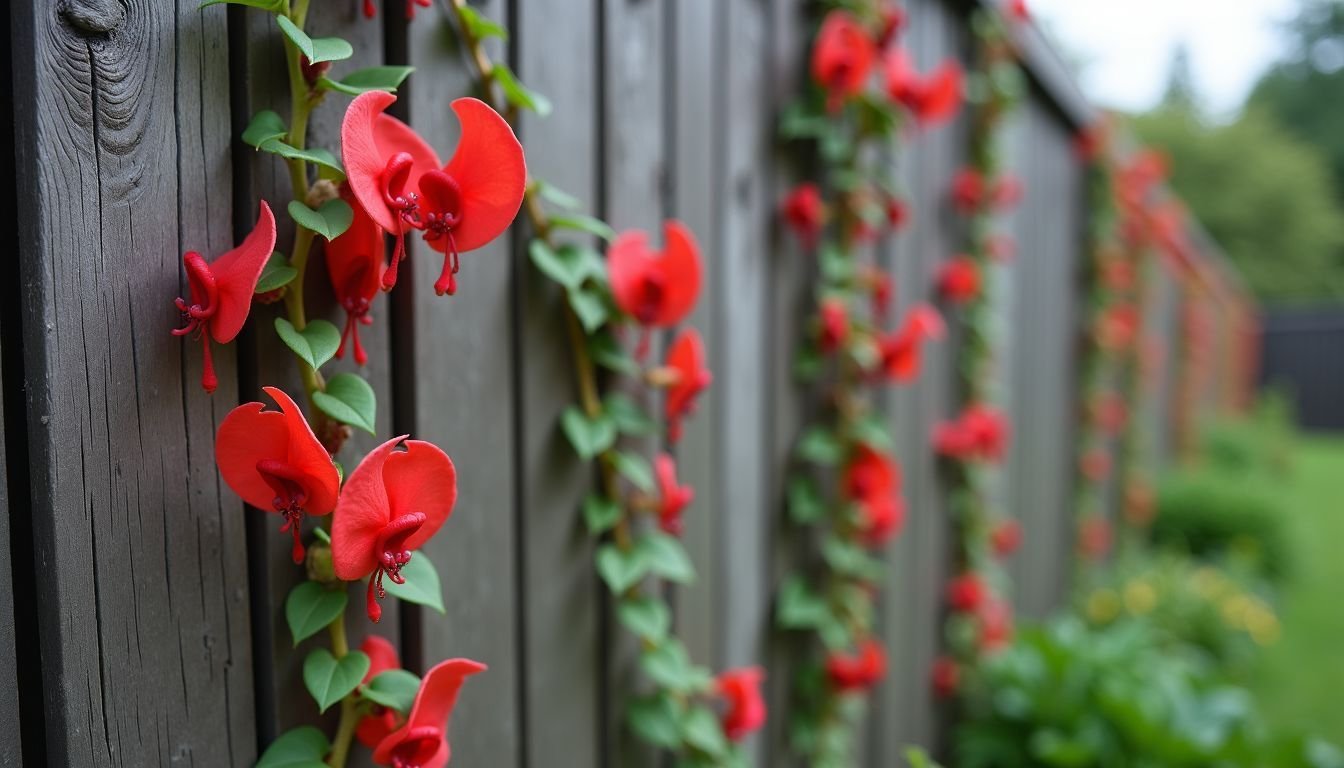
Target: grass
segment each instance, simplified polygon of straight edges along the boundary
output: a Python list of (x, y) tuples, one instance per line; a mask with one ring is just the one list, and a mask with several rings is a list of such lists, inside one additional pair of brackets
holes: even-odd
[(1282, 636), (1265, 651), (1250, 681), (1265, 714), (1273, 725), (1316, 735), (1344, 746), (1344, 622), (1344, 438), (1302, 438), (1294, 455), (1291, 477), (1283, 490), (1291, 517), (1285, 522), (1292, 560), (1281, 595)]

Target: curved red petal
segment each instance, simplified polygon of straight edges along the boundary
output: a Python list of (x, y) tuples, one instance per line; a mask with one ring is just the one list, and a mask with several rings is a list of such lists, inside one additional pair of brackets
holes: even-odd
[(347, 109), (341, 128), (342, 156), (348, 182), (355, 198), (372, 219), (383, 229), (394, 233), (404, 231), (405, 226), (397, 214), (389, 208), (383, 195), (382, 175), (389, 159), (399, 151), (406, 151), (413, 157), (412, 182), (424, 171), (439, 166), (437, 155), (409, 126), (383, 112), (397, 100), (394, 95), (380, 91), (369, 91), (355, 98)]
[(383, 471), (389, 456), (405, 436), (399, 436), (388, 441), (371, 451), (348, 477), (338, 499), (332, 524), (332, 551), (334, 572), (337, 577), (349, 581), (361, 579), (376, 569), (378, 555), (375, 551), (379, 534), (391, 519), (388, 497), (384, 484)]
[(370, 635), (360, 644), (360, 650), (368, 656), (371, 663), (368, 671), (362, 681), (366, 683), (382, 672), (401, 668), (398, 652), (393, 644), (384, 637), (376, 635)]
[(304, 474), (308, 478), (304, 485), (308, 495), (303, 511), (311, 515), (326, 515), (335, 508), (340, 482), (338, 473), (328, 453), (314, 434), (301, 409), (286, 393), (276, 387), (263, 387), (264, 391), (280, 406), (286, 420), (288, 436), (287, 463)]
[[(526, 184), (526, 166), (522, 147), (508, 123), (492, 108), (478, 99), (465, 97), (453, 101), (452, 106), (462, 126), (461, 138), (453, 156), (443, 170), (459, 184), (461, 196), (461, 222), (452, 229), (452, 240), (459, 254), (485, 245), (507, 229), (520, 209)], [(447, 246), (446, 238), (430, 241), (432, 247), (442, 252)]]
[(391, 733), (397, 728), (395, 711), (388, 709), (377, 715), (369, 715), (362, 718), (355, 729), (356, 737), (360, 743), (369, 748), (375, 748)]
[(237, 406), (227, 415), (218, 428), (215, 446), (215, 458), (222, 478), (247, 504), (265, 511), (273, 511), (274, 490), (256, 471), (257, 461), (265, 459), (283, 460), (287, 456), (289, 438), (287, 424), (284, 415), (275, 411), (263, 411), (264, 405), (258, 401)]
[(647, 233), (641, 230), (629, 230), (621, 233), (607, 249), (607, 265), (608, 279), (615, 302), (622, 311), (631, 316), (637, 316), (639, 310), (641, 287), (648, 272), (654, 266), (649, 251)]
[(413, 534), (406, 539), (406, 549), (415, 550), (424, 545), (450, 516), (457, 497), (455, 468), (450, 458), (438, 447), (425, 441), (407, 440), (405, 453), (393, 453), (388, 459), (383, 475), (389, 501), (390, 514), (393, 519), (402, 514), (420, 512), (426, 515), (426, 522)]
[(655, 324), (663, 326), (670, 326), (679, 323), (694, 307), (701, 289), (702, 269), (699, 248), (691, 231), (681, 222), (669, 219), (664, 226), (664, 250), (659, 264), (666, 277), (666, 287), (663, 302)]
[(439, 751), (425, 764), (426, 768), (435, 768), (446, 764), (450, 753), (447, 736), (447, 725), (462, 684), (466, 678), (487, 669), (486, 665), (467, 659), (450, 659), (440, 663), (427, 672), (418, 691), (407, 723), (391, 734), (378, 745), (373, 756), (374, 762), (383, 765), (389, 764), (393, 749), (401, 742), (411, 729), (422, 726), (427, 726), (442, 729), (444, 736)]
[(340, 191), (341, 198), (351, 205), (354, 215), (351, 225), (345, 232), (325, 245), (324, 251), (329, 281), (338, 302), (365, 300), (372, 300), (379, 290), (386, 263), (386, 252), (383, 231), (355, 198), (348, 183), (342, 185)]
[(251, 233), (240, 244), (211, 263), (210, 268), (216, 280), (218, 292), (218, 307), (209, 324), (211, 336), (219, 343), (227, 343), (235, 338), (245, 323), (261, 273), (273, 252), (276, 239), (276, 222), (269, 206), (264, 200), (260, 204), (259, 218)]

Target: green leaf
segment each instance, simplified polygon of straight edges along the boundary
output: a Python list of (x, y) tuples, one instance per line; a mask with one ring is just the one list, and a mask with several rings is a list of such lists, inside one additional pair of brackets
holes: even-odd
[(879, 420), (870, 415), (859, 420), (852, 425), (851, 434), (854, 439), (878, 450), (889, 451), (893, 449), (893, 443), (891, 435), (886, 426)]
[(905, 758), (910, 764), (911, 768), (941, 768), (941, 766), (932, 760), (923, 749), (912, 747), (905, 750)]
[(327, 381), (324, 390), (313, 393), (313, 403), (325, 413), (340, 422), (357, 427), (375, 435), (376, 403), (376, 396), (371, 386), (358, 374), (346, 372), (337, 374)]
[(287, 597), (285, 607), (286, 619), (293, 637), (293, 643), (296, 647), (301, 641), (317, 633), (343, 615), (348, 601), (348, 596), (344, 589), (329, 589), (317, 582), (305, 581), (294, 588)]
[(872, 557), (861, 546), (833, 535), (829, 535), (823, 539), (821, 548), (823, 557), (828, 565), (837, 572), (857, 578), (872, 581), (880, 580), (884, 573), (882, 562)]
[(792, 521), (801, 525), (807, 525), (817, 522), (825, 515), (826, 507), (812, 481), (803, 477), (795, 477), (790, 480), (788, 490), (788, 512)]
[(616, 392), (608, 395), (603, 402), (603, 410), (615, 425), (618, 431), (624, 434), (640, 436), (654, 433), (658, 427), (657, 423), (645, 412), (643, 408), (623, 393)]
[(390, 669), (378, 674), (360, 688), (361, 696), (365, 699), (397, 711), (404, 715), (409, 713), (421, 683), (420, 678), (406, 670), (398, 669)]
[(801, 576), (792, 576), (782, 585), (778, 600), (778, 621), (780, 626), (789, 629), (807, 629), (821, 626), (830, 619), (830, 612), (825, 599), (818, 595), (809, 588)]
[(803, 382), (812, 382), (819, 378), (824, 369), (825, 359), (814, 346), (804, 346), (798, 350), (795, 356), (793, 368), (795, 377)]
[(263, 753), (254, 768), (325, 768), (324, 758), (331, 748), (328, 738), (318, 728), (311, 726), (300, 726), (279, 736)]
[(618, 435), (615, 425), (604, 413), (591, 419), (577, 406), (570, 406), (561, 414), (561, 427), (571, 445), (582, 459), (589, 461), (613, 446)]
[(566, 229), (586, 232), (608, 241), (615, 239), (615, 231), (605, 222), (595, 217), (582, 214), (575, 213), (552, 217), (549, 221), (552, 229)]
[(310, 652), (304, 662), (303, 673), (305, 685), (323, 713), (355, 689), (369, 669), (370, 658), (361, 651), (351, 651), (339, 659), (335, 658), (330, 651), (323, 647)]
[(576, 197), (543, 180), (534, 179), (532, 183), (536, 186), (537, 193), (541, 195), (542, 199), (552, 204), (565, 209), (574, 210), (583, 208), (583, 202)]
[(242, 139), (246, 144), (258, 148), (270, 141), (284, 138), (288, 133), (288, 129), (280, 115), (271, 110), (263, 110), (253, 115), (248, 125), (242, 133)]
[(599, 365), (610, 370), (630, 375), (634, 375), (640, 372), (640, 366), (610, 332), (604, 331), (590, 336), (588, 342), (588, 350), (594, 362)]
[(602, 296), (594, 292), (581, 287), (576, 289), (568, 289), (567, 294), (568, 301), (587, 334), (593, 334), (607, 322), (609, 315), (608, 307)]
[(693, 668), (685, 648), (678, 639), (673, 638), (647, 649), (641, 654), (640, 661), (641, 667), (657, 685), (677, 692), (691, 690), (694, 681)]
[(821, 427), (813, 427), (803, 434), (799, 442), (797, 449), (798, 456), (804, 460), (823, 466), (833, 466), (841, 460), (843, 453), (843, 448), (833, 432)]
[(557, 249), (551, 249), (543, 240), (533, 240), (529, 249), (529, 255), (534, 265), (544, 274), (557, 283), (571, 290), (578, 289), (588, 277), (602, 278), (605, 273), (604, 263), (600, 255), (592, 249), (566, 243)]
[(677, 538), (661, 532), (650, 532), (638, 538), (635, 543), (635, 549), (643, 553), (644, 558), (652, 572), (671, 581), (684, 584), (693, 583), (696, 577), (694, 566), (681, 541)]
[(273, 252), (264, 269), (255, 289), (255, 294), (262, 294), (287, 286), (297, 275), (297, 271), (289, 265), (287, 258), (279, 252)]
[(334, 80), (324, 76), (320, 80), (320, 84), (325, 88), (354, 96), (371, 91), (395, 92), (402, 82), (415, 70), (411, 66), (375, 66), (359, 69), (347, 74), (340, 80)]
[(525, 87), (508, 66), (498, 62), (493, 65), (491, 72), (492, 77), (500, 86), (504, 93), (506, 100), (512, 105), (533, 111), (543, 118), (552, 111), (552, 105), (546, 97)]
[(498, 38), (502, 40), (508, 40), (507, 30), (499, 23), (484, 16), (472, 6), (464, 4), (458, 7), (458, 13), (464, 24), (470, 37), (474, 38), (479, 41), (489, 38)]
[(286, 16), (277, 16), (277, 22), (283, 32), (308, 59), (312, 63), (343, 60), (353, 56), (353, 48), (350, 43), (340, 38), (332, 37), (312, 39)]
[(429, 607), (442, 614), (446, 613), (443, 600), (440, 578), (432, 561), (423, 551), (417, 550), (412, 555), (411, 560), (399, 571), (405, 580), (405, 584), (397, 584), (389, 579), (384, 579), (384, 586), (387, 592), (401, 600)]
[(284, 0), (207, 0), (198, 6), (198, 10), (203, 9), (210, 6), (222, 4), (234, 4), (262, 9), (273, 12), (279, 11), (283, 6)]
[(329, 151), (322, 148), (298, 149), (279, 139), (270, 139), (260, 144), (257, 149), (276, 154), (288, 159), (298, 159), (313, 163), (334, 173), (333, 178), (339, 179), (344, 177), (344, 171), (338, 159)]
[(621, 600), (617, 607), (618, 618), (625, 627), (640, 638), (650, 642), (659, 643), (666, 637), (671, 625), (671, 614), (666, 604), (657, 599), (646, 597), (628, 597)]
[(693, 747), (714, 757), (723, 757), (729, 750), (729, 745), (719, 720), (713, 711), (703, 706), (695, 706), (687, 713), (682, 725), (683, 739)]
[(611, 458), (612, 463), (618, 473), (638, 488), (646, 492), (653, 492), (655, 485), (652, 470), (647, 460), (639, 455), (623, 451), (614, 453)]
[(598, 535), (614, 527), (622, 515), (622, 509), (620, 505), (611, 499), (595, 494), (591, 494), (583, 501), (582, 510), (584, 519), (590, 534)]
[(316, 371), (332, 358), (340, 344), (340, 331), (330, 322), (323, 320), (313, 320), (301, 331), (296, 330), (286, 318), (277, 317), (274, 324), (277, 333), (285, 344), (302, 360)]
[(350, 205), (340, 198), (334, 198), (323, 202), (316, 212), (300, 201), (291, 200), (288, 205), (288, 210), (292, 218), (301, 225), (324, 237), (330, 242), (345, 232), (350, 226), (353, 220), (353, 211)]
[(595, 566), (600, 576), (614, 594), (620, 595), (639, 582), (648, 573), (648, 567), (641, 554), (636, 550), (624, 551), (614, 544), (608, 543), (600, 546), (595, 555)]
[(634, 700), (629, 706), (627, 717), (632, 730), (648, 743), (661, 748), (671, 749), (681, 745), (681, 731), (680, 727), (681, 715), (673, 698), (664, 694), (655, 694)]

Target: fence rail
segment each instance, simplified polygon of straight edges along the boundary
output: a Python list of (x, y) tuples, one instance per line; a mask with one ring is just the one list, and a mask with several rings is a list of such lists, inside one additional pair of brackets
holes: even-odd
[[(263, 515), (249, 510), (216, 478), (212, 440), (223, 414), (267, 384), (299, 388), (272, 333), (259, 330), (215, 354), (221, 385), (212, 398), (199, 392), (200, 357), (171, 335), (183, 250), (224, 251), (250, 226), (260, 199), (287, 199), (284, 169), (237, 138), (253, 111), (282, 106), (279, 34), (257, 14), (184, 0), (70, 0), (11, 4), (5, 23), (12, 50), (4, 82), (12, 92), (15, 208), (6, 213), (19, 253), (3, 267), (3, 410), (0, 433), (0, 717), (22, 726), (0, 731), (0, 764), (99, 766), (170, 764), (245, 765), (281, 730), (315, 718), (300, 678), (306, 645), (291, 648), (283, 632), (283, 599), (299, 577)], [(785, 542), (777, 540), (784, 471), (805, 407), (789, 372), (815, 266), (779, 231), (775, 204), (796, 177), (774, 141), (775, 118), (799, 87), (806, 44), (801, 0), (487, 0), (475, 5), (510, 29), (509, 63), (557, 106), (546, 120), (527, 115), (518, 128), (534, 171), (585, 200), (616, 227), (656, 228), (667, 215), (685, 220), (705, 245), (709, 286), (692, 320), (706, 339), (716, 383), (679, 449), (685, 480), (698, 489), (685, 537), (702, 580), (676, 595), (677, 618), (694, 656), (722, 667), (778, 658), (767, 627)], [(530, 270), (520, 234), (466, 256), (460, 296), (435, 298), (433, 260), (416, 257), (393, 295), (375, 300), (368, 373), (380, 400), (379, 435), (410, 433), (441, 445), (454, 459), (461, 482), (456, 514), (429, 548), (445, 583), (448, 616), (390, 604), (384, 616), (410, 670), (442, 657), (469, 656), (490, 665), (487, 678), (465, 690), (451, 730), (455, 763), (466, 766), (603, 766), (652, 764), (620, 743), (618, 684), (633, 660), (611, 622), (577, 509), (592, 480), (562, 442), (556, 418), (572, 397), (566, 343), (553, 321), (563, 297)], [(1073, 543), (1071, 495), (1087, 195), (1071, 136), (1094, 115), (1051, 50), (1034, 34), (1024, 44), (1032, 91), (1004, 142), (1028, 197), (1013, 221), (1021, 256), (1005, 272), (998, 304), (1005, 335), (1004, 401), (1018, 427), (1001, 496), (1032, 533), (1016, 566), (1019, 610), (1039, 617), (1067, 595)], [(920, 383), (886, 398), (912, 511), (906, 533), (890, 547), (880, 618), (893, 663), (867, 717), (865, 764), (897, 765), (905, 744), (934, 742), (940, 720), (926, 677), (939, 645), (948, 524), (927, 437), (950, 408), (952, 350), (935, 346)], [(316, 4), (314, 31), (356, 41), (357, 66), (401, 62), (417, 68), (396, 106), (438, 148), (452, 147), (457, 127), (446, 105), (470, 89), (461, 54), (437, 7), (406, 23), (394, 2), (370, 22), (354, 0)], [(944, 194), (965, 156), (965, 121), (917, 136), (898, 153), (914, 226), (877, 246), (906, 303), (927, 295), (935, 266), (962, 241)], [(967, 1), (910, 0), (909, 43), (921, 68), (968, 52)], [(1178, 269), (1162, 271), (1154, 327), (1175, 327), (1193, 296)], [(1169, 375), (1145, 417), (1160, 425), (1180, 406), (1180, 343), (1176, 336), (1162, 353)], [(781, 765), (782, 718), (751, 746), (756, 765)], [(319, 109), (310, 130), (314, 143), (335, 146), (342, 104)], [(786, 671), (772, 672), (771, 707), (782, 712)], [(374, 443), (353, 439), (339, 458), (348, 467)]]

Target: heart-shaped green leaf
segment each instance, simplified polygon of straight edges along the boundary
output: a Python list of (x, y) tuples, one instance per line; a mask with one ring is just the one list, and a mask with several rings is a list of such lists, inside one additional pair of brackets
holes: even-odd
[(647, 572), (647, 565), (642, 556), (636, 550), (624, 551), (614, 544), (607, 543), (600, 546), (595, 555), (595, 565), (600, 576), (612, 592), (619, 595), (640, 581)]
[(422, 551), (414, 551), (410, 561), (399, 571), (405, 580), (405, 584), (397, 584), (388, 579), (383, 580), (387, 592), (401, 600), (430, 607), (442, 614), (446, 613), (443, 600), (440, 579), (436, 569), (429, 557)]
[(813, 463), (824, 466), (830, 466), (839, 462), (843, 453), (843, 448), (836, 436), (829, 430), (819, 427), (813, 427), (803, 434), (796, 449), (800, 458)]
[(802, 629), (819, 627), (829, 619), (830, 612), (825, 600), (808, 587), (800, 576), (794, 575), (782, 585), (778, 599), (777, 612), (777, 620), (780, 626), (789, 629)]
[(661, 532), (649, 532), (635, 541), (635, 549), (643, 554), (645, 561), (652, 572), (671, 581), (684, 584), (692, 583), (696, 576), (693, 563), (679, 539)]
[(817, 522), (822, 518), (826, 510), (825, 504), (818, 493), (814, 484), (810, 479), (803, 477), (795, 477), (790, 480), (788, 491), (788, 511), (791, 521), (801, 525), (805, 525)]
[(577, 213), (553, 217), (549, 221), (551, 227), (555, 229), (568, 229), (586, 232), (608, 241), (615, 239), (615, 230), (603, 221), (594, 217)]
[(302, 331), (298, 331), (287, 319), (278, 317), (275, 320), (275, 328), (282, 341), (303, 361), (316, 371), (332, 358), (340, 343), (340, 331), (332, 324), (324, 320), (312, 320)]
[(644, 739), (655, 746), (671, 749), (681, 745), (681, 715), (676, 702), (671, 696), (662, 693), (637, 699), (630, 704), (627, 715), (631, 728)]
[(260, 150), (276, 154), (288, 159), (299, 159), (316, 164), (330, 171), (324, 178), (344, 179), (344, 170), (336, 156), (324, 148), (298, 149), (279, 139), (270, 139), (257, 146)]
[(620, 344), (610, 332), (603, 331), (590, 336), (588, 342), (588, 348), (594, 362), (603, 367), (617, 372), (632, 375), (639, 373), (640, 369), (638, 364), (633, 358)]
[(619, 432), (629, 435), (640, 436), (651, 434), (657, 430), (658, 424), (646, 413), (644, 409), (628, 396), (622, 393), (616, 392), (606, 396), (603, 401), (603, 410), (616, 426)]
[(652, 470), (648, 462), (643, 456), (625, 451), (612, 454), (611, 459), (613, 465), (619, 474), (641, 490), (651, 493), (654, 489), (654, 478)]
[(406, 670), (398, 669), (391, 669), (378, 674), (360, 689), (363, 698), (408, 715), (421, 683), (420, 678)]
[(337, 660), (327, 648), (317, 648), (305, 658), (303, 673), (305, 685), (322, 712), (355, 690), (369, 669), (370, 658), (361, 651), (352, 651)]
[(242, 140), (250, 146), (260, 148), (267, 142), (284, 138), (288, 134), (288, 129), (280, 115), (271, 110), (262, 110), (254, 115), (242, 134)]
[(262, 294), (279, 289), (289, 284), (297, 275), (297, 271), (289, 265), (287, 258), (279, 252), (274, 252), (269, 259), (263, 271), (255, 289), (255, 293)]
[(545, 201), (562, 208), (572, 210), (583, 208), (583, 202), (578, 198), (545, 181), (535, 178), (532, 182), (535, 186), (537, 191)]
[(323, 87), (351, 95), (357, 95), (370, 91), (395, 92), (402, 82), (414, 71), (414, 67), (386, 65), (364, 68), (348, 73), (338, 81), (324, 77), (319, 81)]
[(571, 445), (582, 459), (588, 461), (607, 450), (615, 443), (617, 431), (614, 423), (603, 414), (591, 419), (578, 407), (570, 406), (561, 414), (561, 427)]
[(312, 39), (286, 16), (277, 16), (277, 22), (283, 32), (308, 59), (312, 63), (342, 60), (353, 56), (353, 48), (350, 43), (340, 38), (331, 37)]
[(569, 289), (566, 293), (568, 302), (587, 334), (593, 334), (607, 322), (609, 315), (607, 304), (602, 295), (595, 291), (582, 286), (578, 288)]
[(676, 691), (689, 690), (692, 679), (692, 665), (685, 647), (675, 638), (648, 648), (640, 655), (640, 666), (657, 685)]
[(622, 509), (620, 505), (611, 499), (591, 493), (585, 499), (582, 506), (583, 516), (590, 534), (598, 535), (614, 527), (621, 517)]
[(254, 768), (325, 768), (324, 758), (331, 748), (328, 738), (318, 728), (311, 726), (300, 726), (279, 736), (263, 753)]
[(293, 200), (288, 203), (288, 210), (292, 218), (301, 225), (324, 237), (329, 241), (343, 234), (350, 226), (353, 220), (353, 211), (350, 205), (340, 198), (333, 198), (322, 203), (319, 209), (315, 211), (299, 201)]
[(294, 645), (322, 630), (343, 614), (348, 600), (347, 593), (342, 589), (329, 589), (317, 582), (305, 581), (293, 589), (286, 600), (285, 609), (286, 619), (292, 634)]
[(720, 721), (713, 711), (703, 706), (694, 706), (686, 715), (682, 725), (683, 740), (698, 750), (712, 757), (723, 757), (729, 752), (729, 746)]
[(666, 604), (660, 600), (646, 597), (626, 597), (619, 602), (617, 609), (617, 615), (622, 624), (633, 633), (642, 639), (657, 643), (662, 641), (666, 636), (671, 624), (671, 614)]
[(504, 40), (508, 39), (507, 30), (499, 23), (484, 16), (472, 6), (464, 4), (458, 7), (458, 13), (471, 37), (479, 41), (488, 38), (498, 38)]
[(569, 244), (553, 249), (542, 240), (533, 240), (529, 250), (530, 257), (533, 263), (541, 272), (568, 289), (577, 289), (587, 278), (601, 275), (604, 271), (604, 263), (599, 255), (591, 249)]
[(375, 435), (376, 403), (376, 396), (371, 386), (358, 374), (346, 372), (335, 375), (328, 380), (323, 391), (314, 393), (313, 400), (315, 405), (325, 413), (338, 421), (364, 430)]
[(518, 79), (509, 67), (498, 62), (491, 68), (491, 76), (500, 86), (508, 102), (518, 107), (530, 110), (542, 117), (547, 116), (552, 110), (552, 106), (549, 100), (541, 94), (526, 88)]

